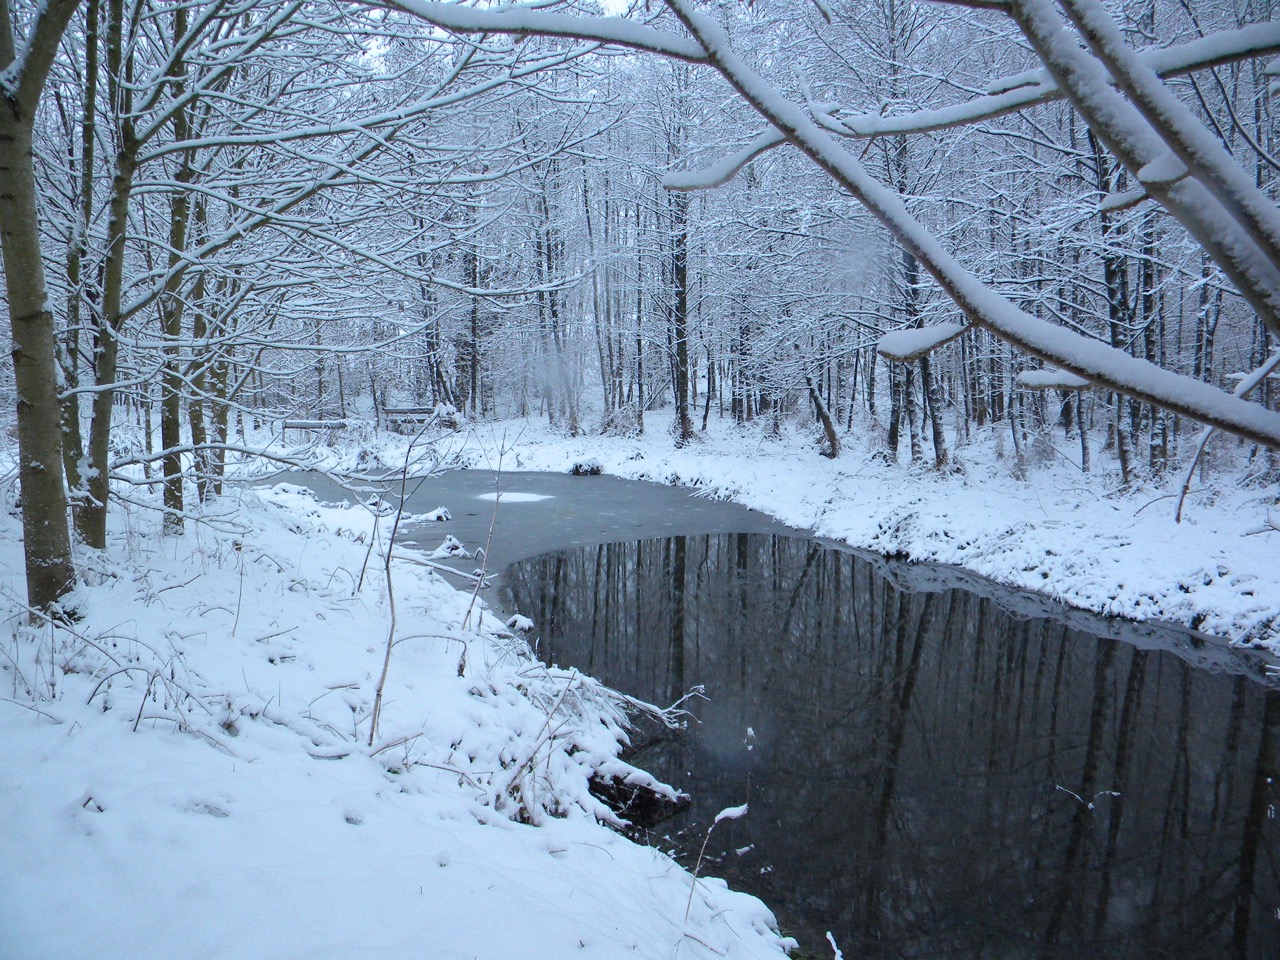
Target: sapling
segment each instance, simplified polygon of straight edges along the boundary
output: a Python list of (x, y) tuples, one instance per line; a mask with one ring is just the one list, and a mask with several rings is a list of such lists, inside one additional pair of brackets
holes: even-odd
[[(374, 704), (370, 716), (370, 730), (368, 746), (372, 747), (375, 741), (385, 685), (388, 674), (396, 626), (396, 611), (393, 580), (391, 569), (395, 540), (409, 494), (408, 489), (409, 469), (414, 446), (430, 426), (436, 421), (437, 417), (433, 416), (422, 427), (410, 442), (406, 449), (399, 479), (399, 500), (384, 555), (384, 570), (388, 600), (389, 616), (388, 631), (382, 668), (375, 690)], [(415, 490), (427, 478), (419, 477)], [(363, 582), (363, 571), (359, 581)]]
[(475, 586), (463, 623), (464, 630), (469, 624), (472, 612), (478, 600), (480, 589), (485, 585), (488, 566), (488, 558), (491, 548), (501, 494), (500, 486), (502, 474), (503, 461), (508, 448), (506, 431), (499, 445), (497, 466), (494, 472), (495, 500), (489, 528), (482, 552), (482, 564), (476, 574)]

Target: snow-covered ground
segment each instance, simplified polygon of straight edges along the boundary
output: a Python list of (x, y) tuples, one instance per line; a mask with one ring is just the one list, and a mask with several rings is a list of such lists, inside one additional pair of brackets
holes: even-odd
[[(20, 527), (14, 515), (0, 512), (0, 585), (8, 609), (0, 665), (0, 956), (8, 960), (340, 958), (764, 958), (784, 955), (766, 906), (711, 879), (696, 880), (661, 853), (632, 843), (599, 822), (612, 815), (587, 789), (590, 775), (651, 782), (616, 757), (624, 735), (621, 701), (585, 677), (541, 667), (501, 624), (421, 566), (392, 562), (389, 593), (369, 509), (324, 507), (287, 483), (265, 492), (234, 492), (182, 539), (159, 536), (159, 513), (119, 509), (108, 555), (84, 558), (90, 572), (75, 598), (84, 617), (71, 627), (24, 627)], [(391, 631), (395, 639), (378, 729), (369, 746), (371, 713)]]
[[(1207, 482), (1194, 484), (1179, 524), (1174, 519), (1183, 473), (1172, 469), (1164, 479), (1121, 490), (1115, 466), (1095, 449), (1096, 471), (1085, 475), (1073, 461), (1075, 440), (1039, 448), (1039, 461), (1017, 475), (1006, 429), (980, 435), (955, 452), (956, 469), (941, 475), (929, 468), (887, 463), (876, 454), (879, 437), (849, 436), (838, 460), (823, 459), (812, 431), (785, 428), (774, 438), (758, 426), (740, 428), (715, 419), (686, 449), (674, 449), (667, 417), (649, 415), (644, 437), (558, 436), (538, 420), (476, 425), (456, 445), (455, 462), (479, 466), (496, 463), (499, 450), (508, 469), (560, 471), (590, 459), (610, 475), (692, 486), (706, 496), (732, 499), (823, 536), (889, 555), (959, 566), (1007, 585), (1046, 593), (1068, 604), (1102, 614), (1179, 623), (1227, 639), (1280, 650), (1280, 488), (1243, 483), (1249, 472), (1243, 462), (1220, 470)], [(1236, 452), (1229, 447), (1218, 454), (1225, 463)]]

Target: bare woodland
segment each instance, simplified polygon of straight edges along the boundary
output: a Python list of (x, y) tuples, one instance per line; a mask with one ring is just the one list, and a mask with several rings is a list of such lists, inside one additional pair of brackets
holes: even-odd
[(473, 6), (400, 0), (382, 5), (302, 0), (5, 0), (0, 6), (0, 219), (13, 363), (7, 406), (15, 411), (30, 607), (51, 612), (75, 580), (71, 537), (103, 549), (111, 500), (161, 485), (168, 533), (181, 534), (190, 504), (219, 495), (227, 456), (259, 452), (262, 427), (285, 418), (388, 424), (388, 408), (440, 408), (470, 419), (542, 415), (566, 432), (644, 432), (650, 410), (673, 408), (676, 444), (690, 443), (713, 417), (811, 424), (829, 457), (850, 431), (875, 431), (886, 454), (943, 468), (974, 430), (1002, 430), (1024, 469), (1040, 435), (1071, 438), (1082, 470), (1115, 469), (1121, 481), (1189, 466), (1216, 430), (1237, 445), (1259, 479), (1274, 479), (1280, 423), (1271, 373), (1280, 362), (1280, 212), (1276, 211), (1277, 137), (1271, 61), (1280, 47), (1268, 0), (1080, 0), (649, 2), (611, 13), (590, 2)]

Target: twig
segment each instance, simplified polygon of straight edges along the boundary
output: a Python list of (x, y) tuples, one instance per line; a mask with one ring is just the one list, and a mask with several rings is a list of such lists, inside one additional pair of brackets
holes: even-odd
[[(1175, 514), (1175, 523), (1181, 523), (1183, 507), (1197, 467), (1206, 447), (1216, 428), (1212, 426), (1206, 426), (1202, 431), (1198, 440), (1195, 452), (1185, 475)], [(1243, 378), (1234, 391), (1236, 397), (1243, 398), (1268, 376), (1280, 363), (1280, 349), (1259, 367)]]
[(445, 564), (434, 561), (407, 556), (399, 556), (395, 559), (399, 561), (427, 567), (477, 583), (477, 587), (489, 585), (487, 578), (483, 575), (479, 575), (458, 570)]
[(0, 697), (0, 702), (9, 703), (29, 710), (39, 715), (51, 720), (56, 724), (61, 725), (65, 722), (56, 716), (38, 708), (32, 704), (27, 703), (14, 699)]
[(500, 485), (502, 473), (502, 465), (506, 450), (506, 434), (504, 430), (502, 442), (499, 447), (498, 464), (494, 474), (495, 497), (494, 506), (484, 548), (484, 554), (480, 570), (467, 610), (462, 622), (462, 628), (466, 629), (470, 621), (471, 615), (479, 596), (479, 592), (485, 582), (492, 542), (501, 495)]

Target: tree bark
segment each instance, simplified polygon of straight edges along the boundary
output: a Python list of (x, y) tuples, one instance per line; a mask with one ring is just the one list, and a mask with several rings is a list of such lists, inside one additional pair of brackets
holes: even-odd
[(672, 335), (674, 350), (674, 383), (677, 411), (677, 431), (676, 446), (683, 447), (693, 439), (693, 429), (690, 411), (689, 357), (688, 344), (688, 194), (676, 193), (671, 196), (672, 224), (672, 268), (674, 291), (674, 302), (671, 312)]
[(12, 337), (12, 356), (17, 397), (17, 419), (24, 548), (28, 603), (36, 610), (50, 611), (75, 582), (67, 520), (67, 501), (63, 484), (61, 420), (53, 322), (41, 255), (32, 156), (32, 117), (9, 101), (0, 106), (0, 227)]
[[(53, 317), (43, 268), (35, 183), (32, 138), (36, 108), (61, 37), (79, 0), (53, 0), (37, 14), (16, 70), (9, 75), (10, 84), (0, 97), (0, 254), (4, 260), (17, 404), (19, 474), (23, 507), (23, 539), (28, 602), (34, 610), (52, 611), (75, 583), (63, 475), (61, 420)], [(0, 3), (0, 72), (14, 68), (17, 52), (8, 3)]]

